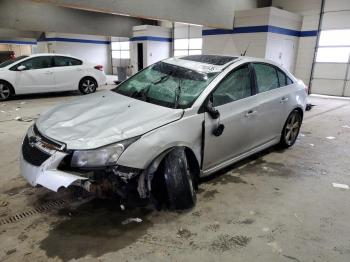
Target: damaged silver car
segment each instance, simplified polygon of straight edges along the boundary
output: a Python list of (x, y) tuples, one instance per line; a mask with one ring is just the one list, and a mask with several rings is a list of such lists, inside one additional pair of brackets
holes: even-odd
[(54, 191), (71, 186), (77, 186), (95, 194), (105, 196), (117, 196), (125, 202), (130, 198), (149, 199), (173, 209), (184, 209), (193, 207), (196, 202), (196, 191), (199, 179), (257, 152), (276, 144), (286, 147), (292, 146), (296, 141), (302, 121), (306, 103), (307, 94), (305, 85), (288, 72), (272, 62), (254, 58), (207, 55), (196, 55), (179, 58), (170, 58), (156, 63), (137, 73), (112, 90), (98, 93), (71, 100), (44, 113), (28, 131), (23, 141), (21, 153), (21, 173), (33, 186), (41, 185)]

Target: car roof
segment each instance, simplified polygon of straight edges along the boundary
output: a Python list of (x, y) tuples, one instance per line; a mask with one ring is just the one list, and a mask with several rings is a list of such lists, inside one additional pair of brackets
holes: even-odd
[(186, 56), (176, 58), (176, 57), (169, 58), (162, 61), (163, 62), (174, 65), (182, 67), (202, 73), (216, 73), (221, 72), (230, 65), (238, 61), (242, 62), (260, 62), (267, 63), (280, 67), (275, 62), (264, 59), (244, 56), (215, 55), (192, 55)]
[(30, 58), (34, 57), (47, 56), (62, 56), (74, 58), (78, 59), (80, 59), (71, 55), (66, 54), (52, 53), (39, 53), (37, 54), (33, 54), (28, 57), (32, 57)]

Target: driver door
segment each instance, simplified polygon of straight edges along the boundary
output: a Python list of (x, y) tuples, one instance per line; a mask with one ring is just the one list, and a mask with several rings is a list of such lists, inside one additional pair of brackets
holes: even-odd
[[(218, 119), (213, 119), (208, 112), (205, 113), (205, 138), (204, 147), (203, 170), (208, 170), (248, 151), (254, 146), (253, 136), (251, 134), (255, 127), (257, 111), (257, 105), (256, 96), (254, 96), (254, 82), (252, 76), (252, 71), (249, 64), (244, 65), (234, 69), (220, 82), (212, 93), (210, 98), (215, 109), (219, 111), (220, 115)], [(221, 123), (225, 126), (221, 135), (218, 136), (213, 133)]]

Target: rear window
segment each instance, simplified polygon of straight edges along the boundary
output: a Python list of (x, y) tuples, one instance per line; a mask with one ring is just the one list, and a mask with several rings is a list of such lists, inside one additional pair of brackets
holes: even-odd
[(58, 67), (67, 66), (73, 66), (82, 65), (82, 61), (74, 58), (61, 56), (54, 56), (54, 66)]
[(275, 89), (279, 87), (279, 82), (277, 74), (275, 67), (267, 64), (253, 63), (255, 64), (253, 64), (257, 80), (258, 89), (260, 93)]

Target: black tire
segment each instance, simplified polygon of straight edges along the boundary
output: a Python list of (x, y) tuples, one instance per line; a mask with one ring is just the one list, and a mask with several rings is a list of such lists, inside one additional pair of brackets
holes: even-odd
[(293, 146), (298, 136), (300, 129), (302, 121), (302, 117), (299, 111), (297, 110), (293, 110), (288, 117), (284, 125), (281, 136), (280, 143), (279, 143), (282, 148), (287, 148)]
[(94, 93), (96, 90), (98, 86), (97, 82), (94, 78), (90, 77), (85, 77), (80, 81), (79, 86), (79, 91), (83, 94), (87, 94)]
[(0, 101), (5, 101), (9, 99), (13, 94), (13, 91), (11, 85), (6, 82), (2, 81), (0, 81)]
[(195, 206), (196, 202), (196, 193), (194, 188), (192, 175), (189, 167), (187, 158), (184, 149), (180, 148), (176, 148), (167, 155), (164, 159), (164, 179), (167, 191), (169, 204), (169, 208), (175, 210), (180, 210), (189, 209)]

